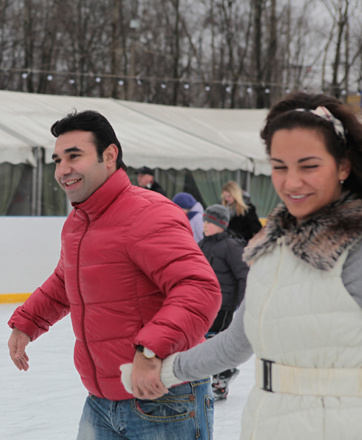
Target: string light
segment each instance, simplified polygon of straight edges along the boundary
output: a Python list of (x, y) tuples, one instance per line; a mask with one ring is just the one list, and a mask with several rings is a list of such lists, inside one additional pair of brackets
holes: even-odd
[[(90, 78), (94, 78), (95, 83), (101, 83), (103, 80), (115, 78), (120, 86), (124, 86), (127, 81), (134, 80), (141, 87), (145, 82), (154, 83), (159, 83), (159, 87), (165, 91), (169, 83), (180, 83), (186, 91), (190, 90), (193, 85), (203, 87), (205, 92), (210, 92), (212, 87), (216, 85), (221, 85), (227, 93), (231, 93), (234, 85), (251, 96), (261, 84), (256, 82), (247, 84), (242, 81), (213, 80), (205, 82), (197, 79), (193, 80), (186, 80), (183, 78), (161, 77), (153, 77), (127, 76), (120, 78), (116, 75), (104, 73), (99, 75), (89, 72), (85, 72), (47, 71), (45, 70), (8, 68), (0, 71), (6, 74), (16, 73), (20, 74), (23, 80), (27, 79), (32, 74), (44, 75), (49, 82), (54, 80), (58, 77), (68, 76), (68, 84), (75, 84), (77, 79), (81, 77)], [(277, 88), (284, 89), (287, 94), (291, 93), (291, 88), (279, 83), (272, 83), (263, 89), (265, 94), (270, 94), (273, 89)], [(359, 95), (358, 87), (355, 88), (358, 90), (350, 90), (342, 89), (340, 92), (343, 97), (350, 95)], [(321, 91), (316, 87), (304, 87), (302, 91), (315, 91), (317, 93)], [(325, 93), (331, 92), (331, 88), (328, 88)], [(294, 90), (300, 90), (299, 86), (294, 88)]]

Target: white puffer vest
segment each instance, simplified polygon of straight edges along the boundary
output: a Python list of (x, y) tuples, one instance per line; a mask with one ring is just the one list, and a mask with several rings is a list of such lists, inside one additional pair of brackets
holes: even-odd
[(246, 295), (245, 330), (257, 358), (273, 361), (270, 378), (273, 392), (262, 390), (261, 365), (257, 360), (257, 384), (253, 390), (243, 413), (242, 440), (362, 440), (362, 310), (344, 287), (341, 277), (343, 266), (349, 251), (344, 252), (331, 270), (320, 270), (307, 263), (293, 253), (284, 243), (285, 238), (279, 238), (272, 252), (267, 252), (253, 262), (249, 274)]

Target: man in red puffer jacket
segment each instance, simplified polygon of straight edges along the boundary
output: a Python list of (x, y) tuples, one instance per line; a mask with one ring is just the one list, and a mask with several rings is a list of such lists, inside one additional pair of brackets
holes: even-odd
[[(212, 395), (209, 379), (177, 385), (167, 392), (160, 379), (161, 360), (174, 352), (186, 350), (201, 342), (219, 310), (221, 299), (220, 287), (213, 271), (194, 240), (186, 215), (164, 196), (132, 185), (127, 177), (120, 144), (112, 127), (106, 118), (93, 110), (69, 115), (52, 125), (52, 133), (57, 138), (53, 158), (56, 166), (55, 177), (74, 207), (63, 226), (61, 255), (55, 271), (29, 298), (24, 304), (16, 309), (8, 324), (13, 330), (9, 340), (10, 357), (18, 368), (26, 371), (29, 367), (29, 359), (25, 351), (27, 344), (46, 332), (51, 326), (70, 312), (76, 339), (74, 357), (76, 367), (89, 394), (80, 421), (78, 440), (125, 439), (208, 439), (212, 428)], [(132, 394), (128, 393), (121, 384), (119, 366), (133, 361)]]

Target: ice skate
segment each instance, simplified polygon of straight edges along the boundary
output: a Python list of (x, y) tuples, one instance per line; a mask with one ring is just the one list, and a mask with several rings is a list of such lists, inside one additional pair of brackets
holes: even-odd
[(226, 382), (224, 381), (218, 381), (212, 383), (212, 388), (214, 397), (214, 401), (226, 400), (227, 399), (228, 391), (228, 387)]
[(232, 368), (234, 369), (227, 370), (214, 376), (213, 377), (212, 387), (215, 401), (226, 400), (229, 391), (228, 387), (231, 382), (237, 377), (240, 371), (236, 368)]

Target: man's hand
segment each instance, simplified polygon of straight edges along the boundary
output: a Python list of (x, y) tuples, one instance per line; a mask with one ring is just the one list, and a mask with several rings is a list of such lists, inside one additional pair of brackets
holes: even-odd
[(158, 358), (147, 359), (140, 351), (136, 351), (134, 359), (131, 379), (132, 383), (132, 392), (135, 397), (141, 399), (148, 399), (152, 400), (160, 397), (169, 392), (168, 391), (161, 381), (160, 376), (162, 361)]
[(30, 337), (23, 332), (15, 328), (14, 328), (8, 342), (9, 352), (10, 350), (10, 356), (16, 367), (20, 370), (28, 371), (29, 367), (29, 358), (25, 350), (26, 346), (30, 343)]

